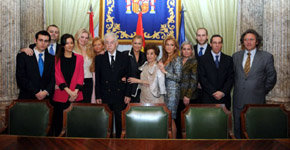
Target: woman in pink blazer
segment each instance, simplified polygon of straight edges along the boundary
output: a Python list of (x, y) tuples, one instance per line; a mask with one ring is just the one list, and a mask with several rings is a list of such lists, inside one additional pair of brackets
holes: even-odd
[(61, 48), (56, 55), (55, 60), (55, 79), (56, 83), (55, 90), (52, 103), (54, 107), (53, 124), (53, 132), (57, 137), (60, 133), (62, 128), (63, 114), (63, 110), (69, 107), (71, 102), (78, 102), (83, 100), (82, 88), (84, 80), (84, 69), (83, 67), (84, 61), (82, 56), (78, 54), (73, 53), (74, 45), (74, 39), (72, 35), (68, 34), (64, 34), (61, 38)]

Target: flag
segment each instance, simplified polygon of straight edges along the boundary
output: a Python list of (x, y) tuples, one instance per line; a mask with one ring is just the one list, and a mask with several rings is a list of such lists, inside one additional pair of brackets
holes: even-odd
[(90, 5), (90, 11), (88, 12), (89, 14), (89, 28), (92, 38), (94, 38), (94, 29), (93, 16), (94, 16), (93, 13), (92, 9), (92, 5)]
[(185, 33), (184, 18), (184, 11), (182, 7), (181, 14), (181, 19), (180, 23), (179, 36), (178, 41), (180, 47), (181, 45), (185, 40)]
[(143, 49), (145, 47), (145, 43), (144, 32), (142, 20), (142, 11), (140, 11), (138, 15), (138, 18), (136, 30), (136, 35), (141, 35), (143, 39)]

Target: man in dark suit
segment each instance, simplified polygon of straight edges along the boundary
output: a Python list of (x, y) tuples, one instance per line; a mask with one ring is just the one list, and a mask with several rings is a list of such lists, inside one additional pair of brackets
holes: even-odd
[[(195, 56), (199, 64), (200, 57), (206, 54), (210, 53), (211, 49), (210, 45), (206, 42), (208, 42), (208, 32), (206, 28), (198, 28), (196, 32), (196, 40), (197, 44), (194, 47)], [(200, 81), (198, 79), (197, 94), (197, 100), (193, 103), (201, 103), (202, 93), (202, 89), (200, 85)]]
[(233, 85), (233, 74), (234, 76), (233, 67), (233, 62), (232, 57), (228, 56), (221, 52), (222, 47), (223, 43), (223, 38), (219, 35), (213, 35), (210, 40), (210, 44), (212, 48), (211, 52), (200, 57), (200, 62), (198, 66), (199, 77), (202, 89), (202, 98), (201, 96), (202, 103), (208, 103), (225, 104), (228, 110), (230, 110), (231, 102), (231, 97), (230, 92)]
[(274, 65), (274, 60), (273, 55), (265, 51), (259, 50), (261, 46), (262, 42), (262, 38), (256, 31), (252, 29), (248, 29), (245, 33), (242, 34), (240, 41), (242, 46), (242, 50), (237, 52), (233, 54), (234, 70), (234, 96), (233, 94), (234, 126), (235, 135), (237, 138), (241, 138), (240, 119), (240, 114), (245, 104), (264, 104), (266, 95), (272, 90), (276, 83), (277, 77), (276, 71)]
[(36, 99), (41, 100), (47, 98), (53, 94), (55, 82), (54, 73), (54, 56), (50, 55), (47, 50), (48, 43), (50, 42), (50, 34), (46, 31), (38, 31), (35, 36), (35, 46), (33, 50), (33, 56), (26, 55), (25, 53), (18, 53), (17, 57), (16, 68), (16, 74), (17, 84), (20, 90), (18, 99)]
[(128, 77), (130, 73), (130, 68), (128, 55), (125, 55), (117, 50), (118, 43), (117, 36), (113, 33), (107, 33), (104, 37), (104, 42), (106, 51), (104, 55), (98, 55), (95, 60), (96, 60), (95, 65), (95, 77), (96, 81), (95, 85), (96, 101), (98, 103), (103, 103), (108, 104), (109, 108), (114, 112), (115, 119), (116, 133), (116, 137), (119, 138), (121, 134), (122, 129), (121, 112), (131, 100), (131, 85), (125, 81), (121, 81), (123, 77)]
[[(48, 46), (48, 51), (51, 55), (55, 55), (57, 53), (58, 49), (60, 49), (61, 46), (62, 45), (58, 44), (59, 36), (59, 30), (58, 26), (57, 26), (53, 24), (54, 25), (50, 25), (47, 27), (47, 31), (50, 35), (51, 36), (51, 40)], [(33, 54), (33, 49), (35, 46), (35, 44), (31, 44), (30, 43), (29, 48), (25, 48), (21, 49), (21, 52), (25, 52), (27, 55), (32, 56)]]

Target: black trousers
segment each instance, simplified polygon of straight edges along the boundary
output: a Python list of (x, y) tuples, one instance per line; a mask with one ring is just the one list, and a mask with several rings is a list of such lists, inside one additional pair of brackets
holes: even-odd
[(52, 123), (51, 134), (54, 136), (59, 136), (62, 130), (63, 124), (63, 111), (70, 106), (70, 101), (68, 101), (65, 103), (58, 102), (52, 101), (51, 102), (51, 103), (54, 108)]
[(177, 113), (175, 121), (176, 126), (177, 130), (177, 134), (176, 138), (181, 139), (182, 137), (181, 121), (181, 114), (182, 110), (186, 107), (185, 106), (183, 102), (183, 100), (179, 100), (177, 111)]
[(85, 78), (84, 80), (83, 91), (82, 89), (83, 95), (83, 101), (80, 102), (84, 103), (91, 103), (91, 99), (93, 90), (93, 79), (91, 78)]
[(110, 109), (113, 113), (115, 120), (116, 134), (116, 138), (120, 138), (121, 137), (122, 127), (122, 110), (125, 109), (126, 105), (127, 104), (122, 103), (120, 104), (107, 104)]
[[(180, 139), (182, 138), (182, 130), (181, 123), (182, 125), (181, 118), (181, 113), (186, 107), (183, 102), (183, 99), (180, 99), (178, 105), (177, 111), (177, 115), (175, 120), (177, 131), (177, 138)], [(191, 99), (190, 102), (190, 104), (195, 104), (197, 100), (195, 99)]]

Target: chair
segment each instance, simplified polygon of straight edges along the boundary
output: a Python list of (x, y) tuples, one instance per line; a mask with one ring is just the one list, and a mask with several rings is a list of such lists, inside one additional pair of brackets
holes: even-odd
[(227, 110), (224, 104), (191, 104), (185, 108), (182, 112), (181, 114), (182, 128), (182, 134), (183, 138), (192, 139), (222, 139), (235, 138), (232, 132), (231, 112)]
[(50, 129), (52, 120), (53, 109), (51, 105), (49, 104), (48, 100), (14, 100), (10, 105), (6, 107), (6, 120), (5, 127), (1, 129), (1, 132), (6, 131), (6, 133), (13, 135), (18, 135), (39, 136), (46, 136), (48, 133)]
[(76, 103), (72, 103), (69, 108), (65, 109), (63, 115), (63, 129), (60, 135), (60, 136), (75, 137), (79, 137), (100, 138), (109, 138), (111, 134), (112, 124), (112, 113), (109, 109), (106, 104), (96, 104)]
[(268, 104), (247, 104), (241, 113), (241, 121), (242, 133), (244, 137), (248, 139), (265, 138), (289, 138), (290, 118), (289, 120), (290, 113), (286, 111), (284, 105)]
[(121, 138), (172, 138), (171, 131), (171, 113), (167, 108), (165, 104), (150, 104), (134, 103), (130, 103), (126, 108), (126, 109), (122, 111), (122, 133)]

